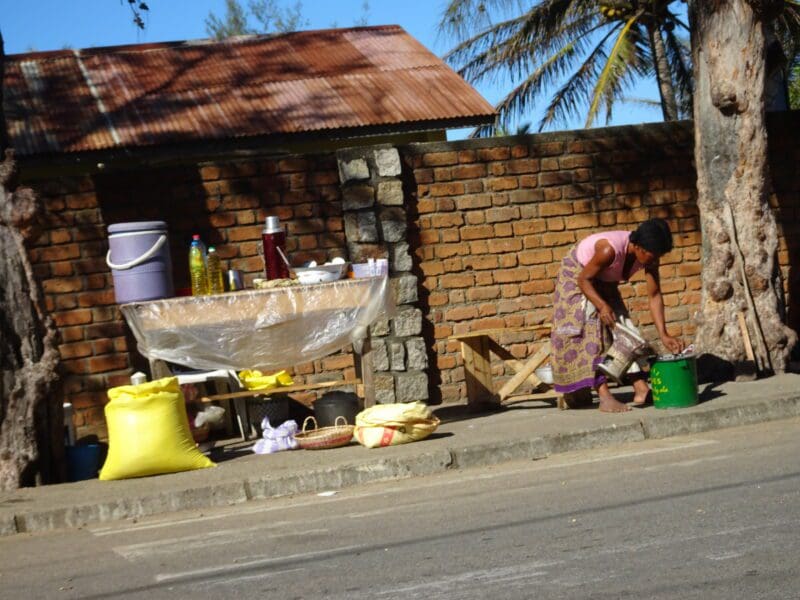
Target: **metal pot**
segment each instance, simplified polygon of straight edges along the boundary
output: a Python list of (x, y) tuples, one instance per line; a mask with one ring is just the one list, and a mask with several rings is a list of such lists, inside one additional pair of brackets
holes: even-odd
[(355, 424), (355, 418), (361, 409), (361, 403), (359, 398), (355, 393), (339, 391), (325, 393), (314, 402), (314, 413), (319, 427), (326, 427), (334, 425), (337, 417), (341, 416), (345, 419), (347, 424), (351, 425)]

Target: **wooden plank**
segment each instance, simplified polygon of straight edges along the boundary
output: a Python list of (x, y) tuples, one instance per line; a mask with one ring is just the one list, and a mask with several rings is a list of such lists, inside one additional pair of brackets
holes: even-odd
[(450, 340), (460, 341), (481, 336), (494, 336), (506, 333), (516, 333), (532, 331), (542, 331), (551, 329), (551, 324), (547, 323), (538, 325), (504, 328), (499, 328), (478, 330), (452, 335), (447, 339)]
[[(507, 364), (516, 373), (520, 372), (524, 367), (524, 363), (518, 360), (506, 349), (499, 345), (496, 341), (489, 339), (488, 342), (490, 351), (492, 352)], [(543, 383), (535, 373), (531, 373), (525, 380), (535, 388)]]
[(751, 341), (744, 314), (742, 311), (737, 314), (739, 325), (743, 339), (746, 356), (749, 361), (755, 362), (755, 357)]
[(285, 386), (280, 386), (267, 390), (246, 390), (224, 394), (218, 394), (201, 398), (201, 402), (211, 402), (217, 400), (226, 400), (259, 395), (270, 395), (278, 393), (288, 393), (296, 391), (304, 391), (328, 388), (333, 387), (339, 387), (351, 385), (356, 386), (362, 383), (360, 379), (352, 379), (348, 380), (334, 381), (309, 384), (300, 384)]
[(374, 374), (372, 360), (372, 349), (371, 338), (368, 331), (367, 336), (361, 342), (361, 344), (354, 344), (355, 356), (355, 370), (357, 379), (362, 383), (361, 387), (356, 389), (360, 391), (363, 398), (364, 409), (375, 405), (376, 401), (374, 381)]
[(494, 395), (491, 371), (491, 364), (488, 345), (486, 336), (468, 338), (461, 341), (461, 353), (464, 361), (465, 377), (467, 389), (468, 403), (472, 405), (489, 403), (494, 401)]
[(497, 394), (500, 401), (501, 402), (517, 389), (534, 371), (537, 368), (550, 356), (551, 349), (549, 340), (547, 340), (537, 352), (525, 362), (524, 368), (522, 369), (501, 387)]
[(513, 396), (508, 398), (502, 402), (504, 406), (523, 402), (534, 401), (546, 401), (552, 403), (556, 403), (561, 396), (553, 390), (550, 390), (542, 392)]

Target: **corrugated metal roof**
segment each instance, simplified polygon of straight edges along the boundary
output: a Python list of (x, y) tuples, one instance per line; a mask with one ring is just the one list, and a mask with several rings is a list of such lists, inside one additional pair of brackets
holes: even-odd
[(495, 110), (466, 82), (399, 26), (372, 27), (299, 32), (276, 36), (248, 36), (217, 43), (206, 40), (8, 55), (6, 59), (4, 102), (9, 137), (19, 156), (186, 142), (379, 126), (397, 126), (398, 131), (410, 130), (416, 122), (429, 122), (492, 121)]

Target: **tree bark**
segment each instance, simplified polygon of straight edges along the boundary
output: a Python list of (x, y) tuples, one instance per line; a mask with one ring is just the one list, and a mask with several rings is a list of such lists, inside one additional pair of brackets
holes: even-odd
[(63, 452), (63, 410), (60, 395), (55, 393), (59, 360), (56, 328), (46, 312), (40, 291), (25, 246), (25, 239), (33, 234), (35, 219), (40, 211), (37, 199), (31, 188), (17, 188), (15, 182), (15, 162), (12, 150), (5, 150), (5, 121), (2, 117), (3, 46), (0, 36), (0, 150), (4, 151), (5, 159), (0, 165), (0, 490), (9, 490), (22, 486), (59, 480), (59, 473), (53, 471), (60, 464)]
[(743, 337), (738, 325), (738, 313), (744, 312), (758, 365), (762, 371), (784, 372), (797, 335), (784, 324), (783, 290), (777, 260), (778, 232), (775, 216), (769, 204), (771, 182), (768, 161), (765, 115), (765, 86), (766, 64), (765, 30), (776, 4), (774, 0), (698, 0), (690, 4), (695, 87), (694, 100), (695, 154), (698, 196), (703, 242), (702, 303), (696, 339), (698, 349), (741, 367), (746, 360)]

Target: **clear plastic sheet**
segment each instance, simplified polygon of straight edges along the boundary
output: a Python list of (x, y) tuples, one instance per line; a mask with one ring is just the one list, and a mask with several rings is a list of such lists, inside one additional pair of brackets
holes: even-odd
[(371, 277), (325, 283), (240, 291), (207, 296), (182, 297), (126, 304), (120, 307), (138, 342), (139, 350), (145, 357), (205, 370), (216, 369), (239, 370), (252, 368), (267, 369), (283, 368), (321, 358), (365, 337), (369, 326), (380, 318), (389, 318), (396, 312), (388, 277)]

